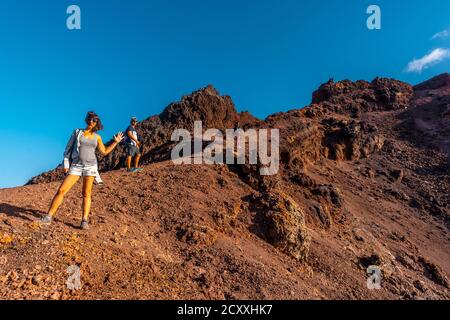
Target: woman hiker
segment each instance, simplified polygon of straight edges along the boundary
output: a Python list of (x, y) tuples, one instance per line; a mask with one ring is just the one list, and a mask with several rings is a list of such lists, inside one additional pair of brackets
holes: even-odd
[(83, 206), (82, 204), (83, 213), (81, 225), (81, 229), (88, 230), (88, 221), (91, 205), (91, 195), (94, 180), (98, 177), (98, 169), (96, 153), (95, 152), (97, 148), (105, 156), (113, 151), (123, 138), (122, 131), (115, 135), (113, 143), (107, 147), (103, 144), (101, 136), (97, 132), (103, 129), (101, 121), (97, 114), (93, 112), (88, 112), (85, 121), (87, 125), (85, 129), (78, 129), (74, 131), (67, 145), (64, 155), (64, 172), (68, 174), (54, 197), (48, 212), (41, 220), (43, 224), (50, 224), (63, 201), (64, 197), (81, 177), (83, 178), (83, 186), (82, 190), (83, 200)]

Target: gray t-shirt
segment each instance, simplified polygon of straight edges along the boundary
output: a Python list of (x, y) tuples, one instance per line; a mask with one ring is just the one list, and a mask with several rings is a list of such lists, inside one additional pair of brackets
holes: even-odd
[(75, 161), (75, 163), (83, 165), (90, 166), (97, 165), (97, 159), (95, 151), (97, 147), (98, 143), (97, 136), (95, 133), (93, 139), (86, 138), (83, 133), (80, 138), (80, 142), (79, 153), (77, 161)]

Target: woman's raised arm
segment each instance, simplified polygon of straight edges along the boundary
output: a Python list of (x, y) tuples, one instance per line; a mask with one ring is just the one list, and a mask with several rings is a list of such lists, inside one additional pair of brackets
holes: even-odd
[(98, 135), (98, 148), (102, 155), (106, 156), (107, 155), (111, 153), (122, 140), (124, 137), (122, 132), (119, 132), (118, 134), (114, 136), (114, 142), (107, 147), (104, 146), (102, 139), (100, 135)]

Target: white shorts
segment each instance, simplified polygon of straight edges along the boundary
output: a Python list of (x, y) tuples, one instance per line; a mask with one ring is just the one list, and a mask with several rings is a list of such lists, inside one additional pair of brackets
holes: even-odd
[(70, 168), (70, 169), (68, 174), (82, 177), (86, 176), (91, 177), (95, 177), (99, 175), (98, 170), (98, 166), (96, 165), (89, 166), (80, 164), (73, 164)]

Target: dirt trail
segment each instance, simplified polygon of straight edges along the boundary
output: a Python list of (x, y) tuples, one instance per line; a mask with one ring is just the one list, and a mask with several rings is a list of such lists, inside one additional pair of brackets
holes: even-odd
[[(416, 292), (419, 296), (431, 298), (448, 297), (448, 291), (427, 278), (422, 267), (415, 260), (420, 255), (430, 257), (441, 265), (448, 267), (449, 252), (435, 243), (447, 243), (446, 232), (432, 221), (424, 221), (414, 212), (402, 212), (394, 201), (381, 203), (350, 191), (344, 193), (348, 207), (344, 225), (340, 224), (331, 231), (318, 229), (312, 232), (311, 254), (307, 263), (301, 263), (279, 251), (252, 232), (254, 214), (245, 199), (255, 192), (225, 167), (193, 166), (175, 166), (168, 162), (146, 166), (143, 172), (131, 175), (123, 171), (104, 174), (105, 186), (94, 190), (92, 226), (88, 232), (78, 230), (81, 202), (79, 185), (67, 196), (54, 225), (42, 228), (35, 222), (49, 204), (59, 183), (52, 183), (0, 191), (0, 232), (3, 236), (1, 249), (2, 265), (0, 271), (0, 295), (5, 298), (98, 299), (329, 299), (335, 298), (367, 299), (398, 298)], [(369, 291), (365, 286), (366, 275), (358, 259), (372, 254), (372, 250), (385, 258), (389, 268), (393, 268), (392, 284), (387, 282), (387, 288), (380, 291)], [(67, 267), (73, 264), (80, 266), (83, 286), (79, 292), (66, 289)], [(338, 172), (339, 180), (344, 182), (358, 179), (347, 172), (345, 164)], [(424, 293), (414, 288), (415, 281), (420, 281), (415, 285), (426, 288)], [(401, 264), (396, 257), (402, 256), (408, 263)]]

